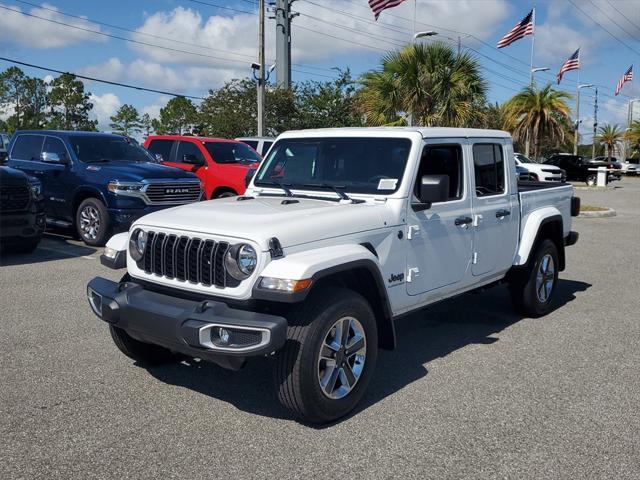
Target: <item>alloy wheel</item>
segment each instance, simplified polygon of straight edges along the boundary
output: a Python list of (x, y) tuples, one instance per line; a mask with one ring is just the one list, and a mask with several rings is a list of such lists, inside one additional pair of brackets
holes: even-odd
[(550, 254), (546, 254), (542, 258), (539, 265), (536, 277), (536, 292), (538, 299), (542, 304), (548, 301), (551, 295), (554, 286), (555, 270), (554, 260)]
[(356, 319), (352, 317), (343, 317), (336, 321), (328, 331), (323, 341), (318, 358), (318, 379), (321, 389), (326, 396), (332, 399), (339, 399), (344, 397), (352, 391), (363, 373), (366, 357), (366, 336), (362, 324)]
[(91, 240), (95, 240), (100, 230), (100, 216), (98, 211), (93, 205), (87, 205), (80, 211), (80, 229), (84, 237)]

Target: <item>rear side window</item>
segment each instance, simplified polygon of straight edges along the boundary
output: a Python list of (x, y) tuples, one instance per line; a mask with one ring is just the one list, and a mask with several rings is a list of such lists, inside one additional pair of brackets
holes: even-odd
[(504, 161), (501, 144), (486, 144), (474, 144), (473, 149), (474, 165), (476, 189), (476, 195), (479, 197), (501, 194), (505, 192), (505, 176)]
[(20, 135), (16, 140), (11, 153), (11, 158), (15, 160), (23, 160), (40, 161), (40, 154), (44, 139), (43, 135)]
[(191, 142), (180, 141), (179, 144), (175, 161), (179, 163), (183, 163), (184, 155), (192, 155), (201, 160), (205, 162), (204, 156), (197, 146), (197, 145)]
[(147, 149), (156, 160), (161, 161), (170, 161), (170, 156), (171, 152), (174, 142), (173, 140), (152, 140), (147, 148)]
[(244, 143), (248, 145), (254, 149), (257, 150), (258, 145), (258, 141), (250, 140), (242, 140), (242, 143)]
[(265, 155), (267, 153), (274, 142), (270, 141), (266, 141), (263, 143), (262, 154)]
[(43, 145), (42, 152), (54, 153), (57, 154), (60, 159), (64, 159), (68, 158), (67, 151), (64, 145), (60, 139), (52, 137), (46, 137)]

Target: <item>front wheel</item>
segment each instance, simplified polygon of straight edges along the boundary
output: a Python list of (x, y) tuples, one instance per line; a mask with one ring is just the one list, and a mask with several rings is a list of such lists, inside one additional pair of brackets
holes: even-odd
[(312, 293), (308, 299), (288, 315), (288, 337), (285, 347), (278, 352), (274, 374), (280, 402), (300, 418), (311, 423), (327, 423), (348, 414), (357, 404), (365, 393), (376, 363), (378, 345), (376, 319), (369, 303), (359, 294), (348, 289), (328, 288)]
[(95, 198), (87, 198), (81, 202), (76, 212), (76, 228), (80, 237), (87, 245), (94, 246), (104, 246), (107, 240), (110, 226), (110, 221), (108, 213), (104, 204), (99, 200)]
[(551, 240), (547, 239), (540, 243), (532, 257), (529, 265), (512, 280), (509, 285), (512, 301), (516, 310), (523, 314), (533, 317), (539, 317), (545, 315), (551, 310), (553, 297), (557, 286), (559, 260), (556, 246)]

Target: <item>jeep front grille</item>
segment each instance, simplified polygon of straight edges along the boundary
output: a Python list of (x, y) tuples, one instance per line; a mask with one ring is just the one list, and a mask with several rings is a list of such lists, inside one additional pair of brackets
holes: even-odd
[(238, 282), (227, 274), (224, 262), (225, 256), (231, 245), (227, 242), (218, 242), (214, 241), (149, 231), (144, 255), (137, 263), (138, 267), (146, 273), (193, 283), (224, 288), (228, 286), (237, 286)]
[(201, 193), (200, 182), (186, 181), (188, 182), (167, 182), (149, 183), (143, 190), (149, 204), (181, 204), (194, 202), (200, 199)]
[(26, 186), (11, 186), (5, 185), (0, 188), (0, 211), (6, 212), (26, 209), (30, 200), (30, 189)]

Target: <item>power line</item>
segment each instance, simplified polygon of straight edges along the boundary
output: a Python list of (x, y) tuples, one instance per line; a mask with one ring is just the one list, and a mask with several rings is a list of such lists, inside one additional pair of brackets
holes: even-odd
[(606, 11), (602, 9), (596, 4), (591, 0), (589, 0), (592, 5), (598, 10), (602, 12), (606, 17), (633, 39), (634, 35), (632, 34), (622, 26), (618, 24), (616, 20), (610, 17)]
[(632, 22), (632, 21), (611, 2), (607, 0), (607, 4), (612, 7), (615, 11), (631, 25), (635, 28), (640, 30), (640, 27)]
[(231, 11), (244, 14), (255, 15), (256, 12), (246, 11), (248, 10), (242, 10), (234, 8), (211, 3), (199, 0), (189, 0), (190, 2), (204, 5), (212, 7)]
[(204, 100), (203, 97), (181, 94), (159, 90), (127, 84), (81, 75), (70, 72), (67, 72), (38, 65), (28, 63), (5, 57), (0, 57), (0, 60), (15, 64), (46, 71), (59, 74), (69, 74), (82, 79), (133, 89), (177, 97), (182, 97), (199, 100)]
[(612, 37), (630, 50), (640, 56), (640, 51), (635, 49), (612, 33), (606, 28), (592, 17), (591, 15), (586, 12), (578, 5), (572, 0), (567, 0), (578, 10), (585, 16), (591, 20)]

